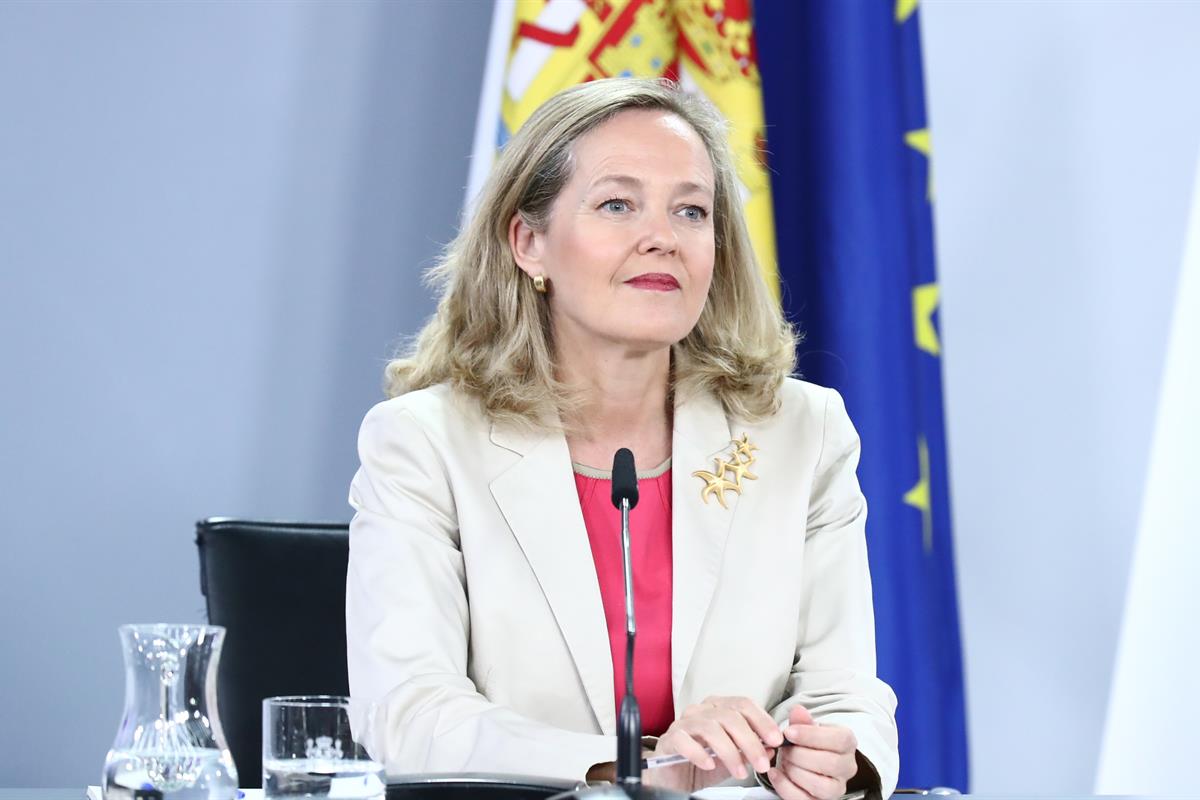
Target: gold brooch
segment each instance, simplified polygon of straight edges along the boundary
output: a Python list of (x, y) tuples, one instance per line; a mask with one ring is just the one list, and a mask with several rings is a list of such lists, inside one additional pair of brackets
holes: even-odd
[(710, 495), (716, 496), (722, 507), (727, 508), (724, 492), (731, 491), (741, 495), (743, 478), (756, 481), (757, 476), (750, 472), (749, 467), (757, 461), (753, 453), (758, 448), (749, 442), (747, 433), (739, 439), (730, 440), (734, 449), (730, 460), (715, 457), (715, 472), (700, 470), (693, 472), (693, 476), (701, 478), (706, 484), (701, 490), (701, 498), (706, 504)]

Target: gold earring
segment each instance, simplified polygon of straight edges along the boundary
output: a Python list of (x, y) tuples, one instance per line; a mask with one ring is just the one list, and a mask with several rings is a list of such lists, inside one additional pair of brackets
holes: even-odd
[(533, 277), (533, 286), (538, 293), (546, 294), (548, 290), (548, 282), (544, 275), (537, 275)]

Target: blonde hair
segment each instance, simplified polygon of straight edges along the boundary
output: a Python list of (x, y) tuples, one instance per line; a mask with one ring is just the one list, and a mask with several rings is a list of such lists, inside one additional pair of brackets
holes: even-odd
[(540, 106), (502, 150), (480, 194), (474, 214), (426, 276), (440, 291), (439, 305), (406, 354), (387, 364), (384, 387), (391, 397), (444, 382), (479, 401), (491, 421), (557, 428), (581, 402), (555, 376), (549, 305), (517, 265), (508, 243), (508, 225), (517, 212), (535, 230), (545, 230), (554, 200), (572, 175), (574, 142), (623, 110), (637, 109), (664, 110), (685, 120), (702, 140), (711, 159), (715, 178), (714, 207), (715, 260), (711, 288), (696, 326), (672, 348), (672, 392), (679, 397), (706, 391), (720, 400), (727, 414), (747, 420), (762, 419), (778, 411), (781, 381), (794, 370), (796, 337), (758, 271), (744, 220), (723, 119), (707, 102), (686, 94), (669, 81), (619, 78), (583, 83), (559, 93)]

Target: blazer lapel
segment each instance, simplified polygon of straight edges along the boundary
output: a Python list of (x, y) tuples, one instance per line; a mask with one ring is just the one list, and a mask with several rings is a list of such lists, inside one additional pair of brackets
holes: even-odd
[(590, 546), (573, 477), (570, 457), (565, 438), (560, 434), (525, 433), (493, 425), (492, 442), (520, 454), (523, 458), (491, 483), (492, 494), (521, 547), (545, 595), (572, 656), (602, 733), (614, 735), (616, 727), (612, 660), (606, 621)]
[(675, 410), (672, 463), (672, 546), (673, 550), (672, 651), (672, 682), (674, 699), (677, 712), (692, 699), (682, 697), (683, 686), (720, 573), (724, 550), (739, 496), (732, 492), (724, 492), (725, 507), (712, 495), (704, 502), (701, 493), (706, 481), (693, 475), (696, 470), (714, 471), (714, 457), (728, 453), (732, 437), (724, 411), (718, 400), (708, 395), (699, 395), (680, 403)]

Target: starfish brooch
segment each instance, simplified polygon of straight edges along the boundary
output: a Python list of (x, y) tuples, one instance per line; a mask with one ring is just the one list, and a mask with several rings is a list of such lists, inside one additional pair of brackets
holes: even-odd
[(743, 480), (756, 480), (757, 476), (750, 471), (750, 466), (756, 462), (754, 451), (759, 449), (748, 440), (748, 435), (744, 433), (741, 439), (730, 440), (734, 450), (728, 460), (717, 456), (714, 460), (716, 471), (699, 470), (692, 472), (693, 476), (701, 478), (706, 484), (701, 490), (701, 498), (706, 505), (710, 496), (715, 496), (722, 507), (727, 508), (725, 492), (730, 491), (740, 495), (743, 488)]

